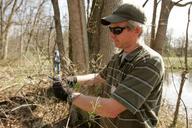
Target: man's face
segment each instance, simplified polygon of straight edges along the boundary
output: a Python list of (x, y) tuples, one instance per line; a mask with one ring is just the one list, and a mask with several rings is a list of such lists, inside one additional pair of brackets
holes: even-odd
[(110, 31), (110, 35), (115, 44), (116, 47), (122, 49), (124, 49), (126, 52), (126, 49), (131, 49), (129, 48), (135, 47), (136, 43), (137, 43), (138, 35), (137, 26), (136, 28), (132, 28), (132, 29), (128, 27), (128, 22), (126, 21), (124, 22), (112, 23), (109, 27)]

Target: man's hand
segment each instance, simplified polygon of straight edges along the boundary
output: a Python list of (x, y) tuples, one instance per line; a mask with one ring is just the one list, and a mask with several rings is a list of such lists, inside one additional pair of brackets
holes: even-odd
[(68, 87), (64, 88), (61, 83), (62, 82), (54, 82), (53, 85), (53, 90), (55, 97), (61, 100), (69, 103), (70, 105), (74, 99), (81, 95), (81, 94), (77, 92), (73, 92), (73, 90), (72, 89)]
[(69, 92), (66, 91), (62, 85), (61, 82), (54, 82), (52, 87), (53, 89), (53, 90), (55, 97), (63, 101), (66, 101), (67, 103), (67, 99), (69, 95)]
[(68, 77), (67, 77), (66, 81), (67, 85), (71, 88), (74, 88), (76, 86), (77, 82), (77, 77), (75, 76), (70, 76)]

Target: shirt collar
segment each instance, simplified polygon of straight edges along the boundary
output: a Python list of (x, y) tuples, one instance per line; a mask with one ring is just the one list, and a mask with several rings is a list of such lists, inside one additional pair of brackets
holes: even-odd
[[(129, 62), (133, 61), (133, 60), (140, 52), (143, 47), (141, 46), (140, 46), (134, 50), (126, 55), (126, 56), (123, 61), (125, 61), (125, 60)], [(119, 57), (122, 57), (124, 51), (123, 50), (119, 53)]]

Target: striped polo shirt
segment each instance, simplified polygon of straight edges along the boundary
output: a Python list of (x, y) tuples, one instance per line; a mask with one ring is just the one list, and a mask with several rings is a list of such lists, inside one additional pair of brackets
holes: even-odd
[(164, 65), (161, 56), (156, 52), (147, 46), (141, 46), (136, 49), (130, 53), (125, 56), (123, 60), (122, 60), (123, 51), (118, 54), (114, 55), (106, 67), (100, 72), (100, 76), (107, 81), (107, 88), (108, 86), (107, 93), (108, 95), (116, 100), (128, 109), (121, 113), (114, 119), (108, 118), (101, 119), (105, 128), (148, 128), (155, 127), (158, 121), (158, 113), (160, 106), (161, 99), (162, 93), (163, 78), (164, 70)]

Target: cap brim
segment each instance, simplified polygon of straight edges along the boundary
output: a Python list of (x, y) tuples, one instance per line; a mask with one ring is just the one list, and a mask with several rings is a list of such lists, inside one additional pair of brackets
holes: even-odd
[(118, 22), (127, 21), (127, 19), (113, 14), (114, 15), (107, 16), (102, 18), (101, 20), (101, 24), (106, 25), (111, 25), (109, 24)]

